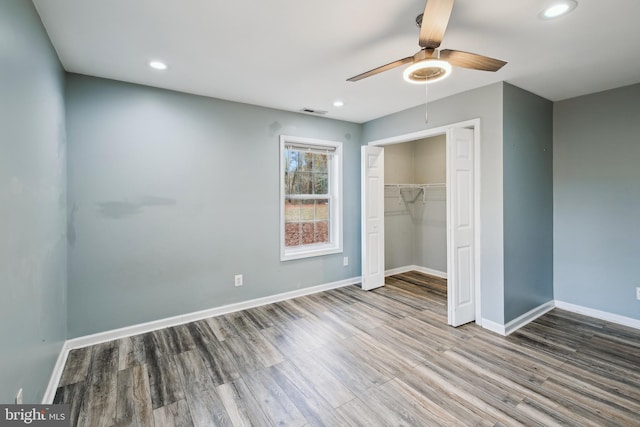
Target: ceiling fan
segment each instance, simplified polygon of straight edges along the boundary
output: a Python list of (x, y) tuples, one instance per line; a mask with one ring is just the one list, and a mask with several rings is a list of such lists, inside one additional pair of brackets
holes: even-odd
[(420, 27), (419, 40), (421, 50), (412, 56), (401, 59), (373, 69), (350, 78), (346, 80), (354, 82), (406, 64), (412, 64), (404, 70), (404, 79), (411, 83), (430, 83), (444, 78), (451, 72), (451, 65), (476, 70), (491, 71), (495, 72), (504, 66), (507, 62), (496, 59), (472, 53), (450, 49), (438, 50), (448, 24), (453, 6), (455, 0), (427, 0), (424, 12), (416, 18), (416, 23)]

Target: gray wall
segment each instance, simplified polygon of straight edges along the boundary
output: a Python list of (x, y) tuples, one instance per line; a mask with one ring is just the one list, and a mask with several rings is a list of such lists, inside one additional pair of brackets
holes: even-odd
[(635, 299), (635, 288), (640, 286), (640, 278), (637, 271), (640, 249), (640, 154), (640, 84), (558, 102), (554, 106), (554, 291), (555, 299), (640, 320), (640, 301)]
[[(398, 189), (385, 189), (385, 216), (384, 220), (385, 234), (385, 270), (390, 270), (413, 265), (415, 253), (415, 229), (411, 215), (406, 204), (399, 200)], [(411, 190), (402, 190), (406, 197), (411, 194)]]
[(477, 118), (481, 118), (481, 145), (480, 149), (481, 165), (481, 244), (482, 317), (501, 324), (504, 318), (503, 271), (503, 215), (502, 130), (502, 93), (503, 83), (497, 83), (485, 87), (466, 92), (429, 103), (429, 124), (424, 121), (424, 105), (419, 106), (371, 121), (364, 124), (363, 138), (366, 143), (385, 138), (447, 125)]
[[(447, 273), (447, 243), (446, 188), (427, 188), (424, 195), (425, 203), (418, 202), (417, 207), (420, 215), (415, 223), (415, 250), (414, 265), (424, 267), (443, 273)], [(446, 183), (446, 135), (441, 135), (415, 142), (415, 170), (417, 183), (429, 183), (433, 184)], [(422, 201), (424, 197), (420, 196), (418, 200)]]
[(66, 323), (66, 196), (64, 102), (64, 73), (31, 1), (0, 1), (0, 131), (0, 389), (0, 403), (12, 403), (19, 388), (24, 388), (24, 401), (33, 403), (41, 400), (65, 335)]
[[(384, 192), (385, 196), (384, 204), (385, 214), (384, 220), (385, 242), (385, 270), (389, 270), (409, 266), (414, 264), (415, 243), (414, 228), (410, 207), (405, 201), (411, 194), (411, 190), (407, 189), (402, 190), (402, 195), (398, 188), (385, 188)], [(384, 161), (385, 184), (402, 184), (413, 183), (415, 174), (413, 160), (414, 147), (412, 142), (385, 146)]]
[[(361, 125), (78, 75), (69, 75), (67, 82), (67, 99), (69, 222), (69, 338), (354, 277), (360, 276), (360, 157)], [(295, 261), (279, 262), (279, 134), (344, 141), (344, 253)], [(244, 287), (233, 287), (233, 275), (244, 274)], [(342, 256), (349, 256), (350, 266), (342, 267)]]
[(503, 145), (504, 175), (504, 279), (505, 323), (554, 298), (553, 291), (553, 140), (553, 106), (552, 102), (511, 85), (504, 83)]

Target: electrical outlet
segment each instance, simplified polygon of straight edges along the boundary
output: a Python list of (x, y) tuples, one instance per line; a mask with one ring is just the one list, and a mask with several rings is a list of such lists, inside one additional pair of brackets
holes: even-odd
[(241, 274), (237, 274), (234, 279), (234, 283), (236, 287), (243, 286), (243, 275)]
[(348, 257), (344, 257), (343, 260), (343, 266), (347, 266), (349, 265), (349, 261)]
[(637, 300), (640, 300), (640, 287), (636, 287), (636, 296)]
[(15, 398), (15, 404), (23, 404), (23, 390), (24, 389), (20, 388)]

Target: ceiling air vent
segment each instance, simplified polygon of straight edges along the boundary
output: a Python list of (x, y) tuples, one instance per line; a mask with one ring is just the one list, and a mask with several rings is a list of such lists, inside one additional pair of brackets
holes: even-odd
[(301, 112), (311, 114), (320, 115), (324, 115), (328, 113), (328, 111), (324, 110), (319, 110), (308, 108), (305, 107), (300, 110)]

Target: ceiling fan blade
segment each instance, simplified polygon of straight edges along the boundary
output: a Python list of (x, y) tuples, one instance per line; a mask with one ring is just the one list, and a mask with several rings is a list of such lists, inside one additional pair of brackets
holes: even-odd
[(440, 53), (440, 58), (455, 66), (477, 70), (488, 71), (497, 71), (507, 64), (507, 62), (500, 60), (468, 52), (453, 50), (442, 50)]
[(413, 56), (405, 58), (387, 64), (373, 69), (366, 72), (347, 79), (347, 81), (355, 82), (360, 80), (383, 72), (397, 67), (408, 63), (412, 63), (414, 60)]
[(454, 0), (427, 0), (422, 19), (419, 37), (419, 45), (424, 48), (430, 48), (434, 49), (439, 47), (441, 43), (449, 21), (454, 2)]

